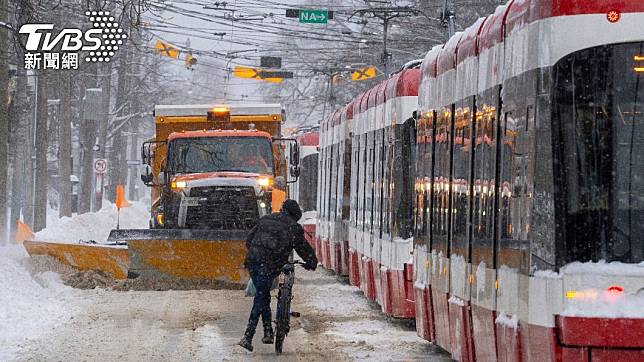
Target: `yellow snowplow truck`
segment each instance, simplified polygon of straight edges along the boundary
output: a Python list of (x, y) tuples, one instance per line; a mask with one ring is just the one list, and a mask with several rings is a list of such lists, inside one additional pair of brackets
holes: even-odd
[[(243, 265), (245, 254), (245, 236), (261, 216), (279, 209), (286, 196), (287, 171), (293, 178), (299, 174), (297, 161), (287, 166), (284, 143), (292, 142), (290, 160), (297, 160), (298, 147), (294, 140), (281, 138), (281, 125), (284, 117), (280, 104), (235, 104), (231, 105), (156, 105), (155, 114), (156, 136), (143, 144), (141, 154), (145, 169), (140, 179), (152, 189), (150, 229), (126, 230), (112, 230), (108, 239), (111, 245), (127, 245), (127, 277), (156, 281), (214, 281), (241, 285), (247, 282), (248, 276)], [(105, 250), (103, 260), (91, 264), (90, 268), (97, 268), (105, 271), (114, 269), (113, 251)], [(109, 248), (91, 245), (81, 245), (85, 248)]]

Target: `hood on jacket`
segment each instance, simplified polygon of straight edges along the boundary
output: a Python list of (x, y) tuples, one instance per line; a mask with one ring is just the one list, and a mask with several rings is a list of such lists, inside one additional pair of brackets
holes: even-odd
[(286, 213), (292, 217), (297, 221), (302, 217), (302, 212), (297, 201), (290, 199), (284, 201), (281, 210)]

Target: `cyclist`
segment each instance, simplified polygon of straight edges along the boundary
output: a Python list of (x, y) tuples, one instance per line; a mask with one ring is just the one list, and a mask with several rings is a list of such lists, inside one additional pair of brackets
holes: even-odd
[(249, 272), (253, 283), (256, 289), (256, 293), (245, 333), (238, 345), (250, 351), (253, 351), (252, 340), (261, 314), (264, 330), (263, 344), (272, 344), (274, 339), (271, 321), (270, 298), (270, 289), (273, 281), (279, 274), (282, 267), (288, 262), (293, 249), (306, 261), (304, 267), (308, 270), (315, 270), (318, 263), (315, 253), (304, 237), (304, 229), (296, 222), (302, 217), (302, 212), (297, 202), (293, 200), (285, 200), (280, 211), (260, 218), (257, 225), (250, 232), (246, 240), (247, 253), (245, 265)]

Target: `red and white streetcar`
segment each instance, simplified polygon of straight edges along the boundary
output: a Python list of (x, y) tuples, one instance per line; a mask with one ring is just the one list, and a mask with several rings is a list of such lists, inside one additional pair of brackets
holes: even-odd
[(449, 351), (454, 359), (466, 361), (644, 361), (644, 93), (644, 0), (513, 0), (428, 52), (419, 69), (406, 69), (364, 93), (322, 123), (321, 138), (326, 153), (321, 156), (318, 207), (321, 215), (317, 234), (326, 245), (321, 258), (325, 266), (349, 276), (350, 283), (360, 287), (368, 298), (378, 302), (387, 315), (416, 319), (418, 334)]

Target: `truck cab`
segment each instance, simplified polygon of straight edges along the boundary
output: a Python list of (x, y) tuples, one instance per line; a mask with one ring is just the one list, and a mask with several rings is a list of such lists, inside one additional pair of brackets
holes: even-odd
[(297, 149), (297, 144), (292, 140), (280, 138), (282, 111), (279, 105), (222, 105), (216, 106), (156, 106), (155, 113), (157, 132), (155, 139), (143, 144), (142, 155), (146, 169), (141, 179), (152, 188), (151, 228), (228, 230), (250, 230), (260, 217), (279, 208), (286, 195), (286, 171), (290, 168), (291, 172), (297, 172), (297, 161), (286, 167), (285, 143), (292, 142)]

